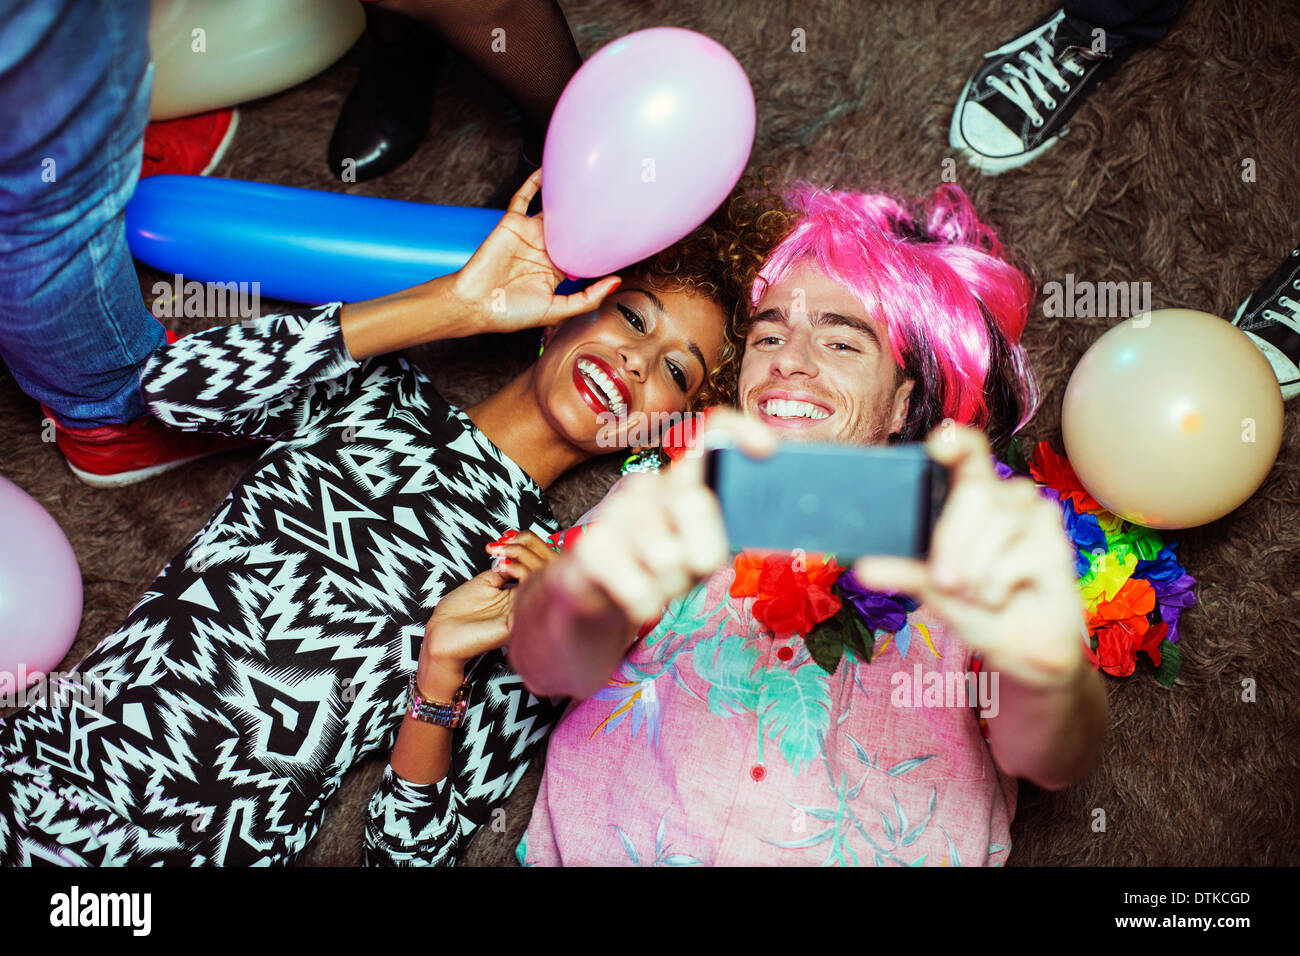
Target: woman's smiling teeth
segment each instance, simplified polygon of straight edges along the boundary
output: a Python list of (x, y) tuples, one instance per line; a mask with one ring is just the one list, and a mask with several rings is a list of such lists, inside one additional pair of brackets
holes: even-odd
[(626, 407), (617, 385), (596, 364), (584, 359), (578, 359), (577, 366), (579, 371), (593, 388), (594, 393), (603, 397), (608, 408), (616, 415), (622, 414)]
[(829, 417), (829, 413), (821, 408), (808, 402), (791, 400), (775, 399), (769, 399), (760, 406), (760, 410), (768, 416), (785, 419), (806, 418), (814, 420), (822, 420)]

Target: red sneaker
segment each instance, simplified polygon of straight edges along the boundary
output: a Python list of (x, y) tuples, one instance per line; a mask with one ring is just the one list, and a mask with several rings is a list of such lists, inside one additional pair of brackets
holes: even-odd
[(42, 413), (55, 423), (56, 442), (74, 475), (90, 486), (103, 488), (124, 486), (145, 480), (200, 458), (254, 444), (265, 444), (255, 439), (183, 431), (170, 427), (151, 415), (126, 423), (83, 428), (65, 427), (43, 403)]
[[(82, 428), (64, 426), (43, 402), (40, 407), (47, 418), (55, 423), (56, 444), (64, 455), (71, 471), (83, 482), (94, 487), (116, 487), (136, 483), (204, 457), (262, 442), (253, 438), (232, 437), (185, 431), (169, 427), (150, 414), (128, 423)], [(174, 342), (181, 336), (169, 329), (165, 329), (167, 343)]]
[(238, 124), (238, 109), (223, 109), (172, 120), (151, 122), (146, 128), (144, 138), (144, 157), (139, 178), (161, 174), (207, 175), (216, 167), (224, 156)]

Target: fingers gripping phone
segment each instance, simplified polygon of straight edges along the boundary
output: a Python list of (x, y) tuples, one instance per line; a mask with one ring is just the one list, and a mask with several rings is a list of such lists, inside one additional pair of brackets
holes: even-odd
[(729, 445), (705, 452), (706, 482), (718, 497), (730, 544), (734, 550), (763, 549), (833, 554), (844, 561), (867, 555), (891, 555), (924, 559), (928, 554), (932, 532), (948, 493), (948, 471), (928, 457), (920, 443), (883, 446), (784, 443), (770, 458), (756, 459)]

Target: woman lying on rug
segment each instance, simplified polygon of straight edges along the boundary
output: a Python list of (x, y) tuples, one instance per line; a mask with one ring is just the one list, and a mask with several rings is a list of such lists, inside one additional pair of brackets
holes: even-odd
[[(786, 222), (781, 202), (768, 194), (736, 192), (705, 226), (662, 254), (569, 298), (553, 295), (562, 276), (545, 254), (541, 221), (523, 215), (541, 183), (538, 172), (517, 192), (505, 217), (461, 272), (377, 301), (315, 308), (191, 334), (160, 350), (143, 374), (142, 388), (155, 414), (172, 425), (258, 439), (271, 443), (184, 551), (167, 564), (118, 629), (97, 646), (57, 690), (0, 725), (0, 864), (274, 864), (288, 862), (311, 840), (344, 773), (366, 755), (391, 748), (403, 714), (427, 697), (416, 732), (426, 746), (408, 782), (388, 768), (371, 804), (367, 846), (371, 861), (448, 863), (515, 784), (558, 714), (557, 705), (530, 695), (497, 651), (454, 661), (445, 653), (413, 683), (429, 617), (442, 596), (489, 564), (488, 546), (506, 529), (557, 530), (542, 493), (564, 471), (623, 442), (626, 430), (598, 441), (606, 414), (672, 413), (724, 397), (719, 384), (736, 377), (726, 329), (743, 304), (744, 289)], [(550, 336), (537, 363), (466, 411), (446, 404), (423, 373), (393, 352), (436, 339), (546, 325)], [(104, 696), (86, 707), (86, 688)], [(394, 810), (420, 803), (414, 817)], [(412, 825), (425, 839), (411, 848)]]
[(1034, 379), (1019, 340), (1033, 299), (1029, 281), (1002, 257), (999, 243), (957, 187), (940, 187), (923, 217), (887, 197), (802, 189), (791, 197), (799, 220), (759, 273), (736, 394), (743, 414), (724, 424), (743, 446), (769, 453), (778, 439), (871, 445), (926, 438), (930, 456), (952, 469), (952, 490), (935, 530), (928, 562), (874, 557), (847, 571), (821, 555), (730, 555), (716, 499), (704, 486), (698, 460), (678, 462), (665, 474), (632, 475), (603, 501), (597, 516), (555, 561), (530, 561), (516, 590), (494, 593), (491, 571), (447, 595), (430, 626), (447, 645), (488, 633), (492, 613), (513, 664), (534, 692), (576, 698), (550, 739), (543, 780), (519, 859), (529, 865), (792, 864), (999, 865), (1007, 859), (1019, 776), (1054, 789), (1086, 776), (1098, 757), (1106, 719), (1105, 690), (1087, 658), (1084, 610), (1060, 510), (1025, 479), (999, 481), (988, 448), (1024, 425), (1038, 403)]

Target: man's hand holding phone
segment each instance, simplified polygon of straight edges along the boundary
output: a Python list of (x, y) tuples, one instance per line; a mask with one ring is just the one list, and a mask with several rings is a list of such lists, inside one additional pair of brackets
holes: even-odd
[[(584, 594), (607, 600), (636, 625), (654, 618), (667, 602), (683, 593), (727, 561), (730, 552), (717, 499), (703, 481), (703, 460), (698, 454), (690, 453), (664, 473), (632, 474), (608, 501), (573, 550), (573, 561), (563, 563), (562, 579), (566, 590), (578, 600)], [(748, 448), (765, 452), (772, 443), (765, 434), (755, 439), (753, 430), (737, 414), (717, 413), (711, 418), (707, 434), (733, 434), (739, 431)]]
[(949, 423), (936, 428), (927, 438), (926, 450), (935, 461), (952, 469), (948, 501), (935, 526), (927, 561), (893, 557), (866, 557), (854, 564), (858, 578), (869, 588), (902, 591), (934, 609), (971, 648), (981, 653), (989, 667), (1033, 687), (1054, 687), (1076, 679), (1086, 660), (1082, 653), (1083, 603), (1078, 589), (1073, 550), (1063, 527), (1060, 507), (1042, 497), (1029, 479), (1000, 480), (993, 467), (988, 443), (982, 432)]
[[(729, 561), (729, 547), (717, 499), (703, 481), (704, 465), (700, 452), (692, 451), (665, 473), (630, 475), (608, 499), (575, 546), (541, 573), (520, 586), (510, 656), (511, 663), (533, 693), (553, 697), (586, 697), (604, 685), (644, 622), (654, 619), (667, 603)], [(777, 443), (767, 427), (728, 411), (711, 415), (706, 435), (719, 436), (753, 455), (769, 455)]]

